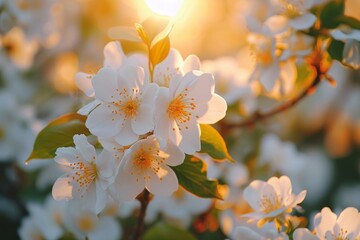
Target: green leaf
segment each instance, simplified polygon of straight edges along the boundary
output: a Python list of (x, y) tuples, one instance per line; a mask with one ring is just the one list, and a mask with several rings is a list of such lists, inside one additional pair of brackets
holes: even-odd
[(73, 139), (74, 134), (81, 134), (90, 135), (89, 131), (85, 125), (86, 117), (75, 113), (74, 113), (61, 116), (48, 124), (38, 135), (35, 141), (32, 153), (30, 155), (26, 161), (27, 162), (33, 159), (45, 159), (54, 158), (56, 149), (60, 147), (65, 147), (74, 146)]
[(172, 167), (172, 168), (177, 176), (179, 183), (183, 188), (197, 196), (204, 198), (215, 198), (222, 199), (222, 197), (218, 191), (218, 182), (215, 180), (207, 180), (207, 167), (205, 163), (200, 159), (194, 156), (186, 155), (184, 163), (178, 166)]
[(193, 235), (189, 232), (185, 230), (169, 224), (163, 223), (159, 222), (161, 223), (158, 223), (147, 231), (145, 233), (142, 239), (145, 240), (169, 240), (167, 239), (176, 240), (185, 240), (183, 239), (190, 240), (196, 240), (195, 236)]
[(338, 20), (341, 24), (345, 24), (354, 29), (360, 29), (360, 21), (358, 19), (348, 16), (347, 16), (343, 15), (345, 16), (340, 16), (338, 19)]
[(344, 15), (344, 11), (345, 7), (344, 0), (333, 0), (329, 2), (323, 7), (323, 8), (320, 14), (321, 26), (321, 27), (326, 28), (334, 28), (338, 27), (341, 23), (339, 20), (340, 17)]
[(336, 40), (332, 40), (328, 48), (328, 52), (332, 59), (337, 60), (340, 62), (342, 62), (343, 56), (343, 52), (344, 46), (345, 44), (341, 41)]
[(165, 38), (157, 42), (150, 50), (150, 59), (153, 66), (154, 67), (165, 59), (169, 53), (170, 49), (170, 40), (168, 36), (165, 37)]
[(200, 125), (201, 131), (201, 137), (200, 135), (201, 143), (201, 149), (199, 152), (208, 154), (213, 158), (217, 160), (222, 160), (226, 159), (230, 161), (231, 162), (235, 162), (228, 152), (228, 150), (226, 144), (224, 140), (220, 134), (216, 129), (209, 125), (203, 124)]

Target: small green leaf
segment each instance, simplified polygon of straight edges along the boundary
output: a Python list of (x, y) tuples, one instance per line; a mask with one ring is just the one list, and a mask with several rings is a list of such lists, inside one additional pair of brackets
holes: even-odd
[(334, 28), (338, 27), (341, 23), (339, 20), (340, 17), (344, 15), (344, 11), (345, 7), (344, 0), (333, 0), (329, 2), (323, 7), (323, 8), (320, 14), (321, 26), (321, 27), (328, 28)]
[(340, 62), (342, 62), (343, 56), (343, 52), (344, 46), (345, 44), (341, 41), (336, 40), (332, 40), (328, 48), (328, 52), (332, 59), (337, 60)]
[(75, 113), (72, 114), (67, 114), (59, 117), (48, 124), (38, 135), (35, 141), (32, 153), (30, 155), (26, 161), (27, 162), (33, 159), (45, 159), (54, 158), (56, 149), (60, 147), (65, 147), (74, 146), (73, 139), (74, 134), (81, 134), (90, 135), (89, 131), (85, 125), (86, 117)]
[(228, 150), (226, 144), (224, 140), (220, 134), (216, 129), (209, 125), (203, 124), (200, 125), (201, 131), (201, 137), (200, 135), (201, 143), (201, 148), (200, 152), (209, 154), (211, 157), (217, 160), (222, 160), (226, 159), (230, 161), (231, 162), (235, 162), (228, 152)]
[(360, 29), (360, 21), (358, 19), (348, 16), (342, 15), (344, 16), (340, 16), (338, 19), (341, 24), (345, 24), (354, 29)]
[(145, 233), (143, 237), (143, 240), (169, 240), (167, 239), (176, 240), (185, 240), (183, 239), (190, 240), (196, 240), (195, 236), (189, 232), (185, 230), (169, 224), (163, 223), (159, 222), (161, 223), (158, 223), (147, 231)]
[(168, 55), (170, 50), (170, 40), (168, 36), (165, 37), (165, 38), (157, 42), (150, 50), (150, 58), (151, 62), (154, 67), (159, 63), (163, 61)]
[(178, 166), (172, 167), (174, 171), (178, 178), (179, 183), (183, 188), (197, 196), (204, 198), (215, 198), (222, 199), (222, 197), (218, 191), (218, 182), (213, 180), (208, 180), (207, 175), (207, 167), (205, 163), (200, 159), (194, 156), (186, 155), (184, 163)]

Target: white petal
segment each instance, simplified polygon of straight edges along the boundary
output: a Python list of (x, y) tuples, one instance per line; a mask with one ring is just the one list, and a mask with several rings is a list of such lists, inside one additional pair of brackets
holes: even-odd
[(138, 89), (138, 88), (143, 86), (144, 84), (144, 69), (140, 67), (128, 65), (127, 65), (118, 70), (118, 74), (119, 78), (118, 83), (118, 88), (123, 90), (124, 86), (128, 91), (133, 91), (133, 89)]
[(68, 183), (72, 181), (71, 176), (67, 177), (68, 176), (67, 174), (57, 179), (53, 186), (52, 191), (52, 195), (55, 200), (68, 200), (73, 198), (72, 191), (73, 187)]
[(154, 129), (154, 105), (152, 105), (144, 104), (139, 107), (137, 115), (135, 119), (131, 120), (131, 126), (133, 130), (137, 135), (141, 135), (146, 133)]
[(195, 55), (189, 55), (184, 61), (183, 66), (183, 70), (184, 74), (193, 70), (201, 70), (201, 63), (199, 58)]
[(94, 75), (81, 72), (78, 72), (75, 76), (75, 82), (78, 88), (82, 91), (89, 97), (93, 97), (94, 95), (94, 90), (91, 81)]
[(167, 160), (166, 159), (166, 164), (172, 166), (176, 166), (182, 164), (184, 160), (185, 156), (184, 152), (178, 147), (171, 142), (169, 140), (166, 147), (164, 150), (165, 152), (169, 154), (169, 156)]
[(276, 15), (269, 17), (265, 22), (264, 24), (266, 27), (270, 32), (271, 33), (275, 35), (284, 33), (285, 32), (289, 30), (289, 21), (287, 17), (280, 15)]
[(321, 213), (316, 214), (314, 218), (314, 225), (316, 230), (317, 236), (325, 236), (326, 232), (328, 232), (330, 229), (331, 233), (336, 223), (336, 220), (337, 216), (328, 208), (326, 207), (321, 210)]
[(189, 121), (184, 125), (180, 125), (179, 128), (182, 138), (179, 145), (180, 149), (184, 151), (184, 152), (188, 154), (192, 154), (196, 152), (196, 151), (200, 151), (201, 146), (200, 145), (200, 126), (194, 121)]
[(274, 62), (274, 63), (266, 68), (261, 72), (260, 79), (261, 84), (263, 85), (266, 91), (271, 91), (271, 90), (274, 86), (276, 81), (278, 80), (280, 72), (279, 64), (276, 62)]
[(171, 168), (165, 165), (161, 167), (161, 168), (157, 174), (159, 175), (156, 175), (152, 174), (150, 179), (146, 179), (146, 187), (149, 191), (155, 195), (160, 195), (169, 196), (175, 191), (178, 189), (178, 181), (177, 177)]
[(66, 166), (70, 166), (71, 163), (76, 163), (74, 162), (82, 161), (83, 159), (79, 152), (74, 148), (72, 147), (61, 147), (56, 150), (56, 155), (54, 159), (57, 163)]
[(129, 171), (122, 166), (119, 171), (118, 175), (116, 178), (111, 190), (112, 194), (118, 202), (124, 201), (128, 201), (135, 198), (136, 196), (142, 192), (145, 186), (145, 182), (143, 176), (139, 176), (131, 175)]
[(338, 223), (340, 228), (346, 229), (348, 232), (348, 234), (352, 233), (357, 235), (360, 234), (360, 215), (359, 211), (355, 208), (351, 207), (349, 207), (342, 211), (337, 220), (337, 224)]
[(204, 73), (199, 76), (194, 75), (194, 74), (189, 73), (180, 81), (188, 81), (188, 79), (193, 78), (191, 84), (189, 84), (189, 95), (195, 99), (195, 102), (208, 102), (211, 98), (215, 88), (215, 81), (213, 75), (208, 73)]
[(97, 223), (96, 229), (88, 234), (88, 239), (91, 240), (103, 240), (105, 235), (106, 236), (106, 240), (116, 240), (121, 239), (122, 233), (122, 229), (121, 231), (120, 225), (116, 220), (110, 217), (104, 216), (102, 216)]
[(91, 162), (95, 161), (96, 157), (96, 152), (94, 146), (88, 143), (86, 136), (83, 134), (80, 135), (76, 135), (73, 137), (76, 148), (80, 153), (86, 161)]
[(317, 236), (313, 235), (308, 229), (304, 228), (298, 228), (298, 230), (297, 228), (293, 234), (293, 239), (296, 240), (320, 240)]
[(116, 92), (117, 86), (117, 72), (109, 68), (103, 68), (99, 70), (99, 72), (93, 77), (92, 82), (92, 84), (95, 92), (95, 96), (101, 100), (109, 103), (113, 102), (118, 95), (117, 90)]
[(97, 107), (97, 106), (101, 104), (101, 103), (98, 99), (94, 99), (96, 100), (90, 102), (84, 106), (80, 108), (77, 112), (78, 114), (83, 115), (89, 115), (91, 111)]
[(227, 104), (225, 100), (220, 96), (218, 94), (214, 94), (210, 100), (207, 104), (207, 108), (208, 108), (205, 114), (201, 116), (197, 119), (198, 123), (207, 124), (211, 124), (215, 123), (225, 117), (226, 112), (227, 108)]
[(134, 132), (131, 126), (131, 122), (129, 119), (125, 121), (124, 124), (119, 132), (115, 137), (114, 135), (114, 140), (120, 144), (121, 145), (125, 146), (129, 145), (133, 143), (137, 140), (139, 136)]
[(100, 185), (98, 181), (95, 182), (96, 190), (96, 198), (95, 213), (98, 214), (104, 209), (107, 203), (108, 199), (107, 194), (103, 188)]
[(107, 44), (104, 49), (104, 57), (105, 55), (104, 65), (105, 67), (109, 67), (115, 69), (122, 65), (126, 57), (123, 51), (119, 42), (115, 41), (114, 41)]
[(103, 103), (92, 111), (89, 115), (86, 121), (86, 127), (89, 128), (90, 132), (95, 135), (97, 136), (106, 137), (111, 137), (118, 133), (123, 120), (122, 116), (118, 114), (115, 114), (112, 112), (114, 107), (111, 105), (107, 105)]
[(304, 30), (311, 27), (314, 24), (316, 20), (316, 16), (310, 13), (306, 13), (308, 14), (305, 14), (296, 18), (290, 20), (289, 23), (295, 30)]
[(259, 205), (260, 193), (261, 190), (267, 183), (264, 182), (259, 180), (254, 180), (256, 181), (252, 181), (249, 186), (244, 189), (243, 194), (244, 198), (249, 205), (255, 210), (260, 210), (261, 208), (260, 203)]

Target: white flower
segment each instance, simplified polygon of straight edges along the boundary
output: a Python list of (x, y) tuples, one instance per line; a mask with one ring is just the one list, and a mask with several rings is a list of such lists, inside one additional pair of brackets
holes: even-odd
[(360, 239), (360, 214), (358, 210), (354, 208), (350, 207), (347, 208), (342, 211), (339, 216), (333, 213), (329, 208), (326, 207), (321, 210), (321, 212), (315, 215), (314, 220), (314, 228), (315, 234), (312, 234), (308, 229), (302, 228), (295, 230), (294, 235), (294, 240), (355, 240)]
[(194, 71), (187, 73), (183, 78), (174, 78), (170, 83), (169, 89), (165, 88), (160, 89), (156, 103), (156, 114), (155, 112), (156, 121), (154, 133), (162, 142), (168, 139), (186, 153), (191, 154), (200, 150), (200, 128), (199, 124), (211, 124), (216, 122), (224, 117), (227, 108), (225, 100), (218, 95), (214, 93), (215, 82), (212, 75)]
[(246, 214), (242, 216), (249, 218), (249, 222), (250, 221), (258, 220), (258, 225), (261, 226), (268, 221), (272, 221), (276, 219), (281, 222), (284, 223), (286, 215), (291, 212), (294, 207), (295, 207), (304, 200), (306, 194), (305, 190), (300, 193), (301, 194), (295, 195), (292, 192), (292, 188), (290, 180), (287, 176), (283, 176), (279, 178), (275, 177), (271, 178), (266, 182), (260, 180), (256, 180), (250, 183), (250, 184), (244, 191), (244, 197), (254, 211), (253, 213)]
[(22, 240), (27, 240), (44, 239), (55, 240), (60, 238), (64, 232), (59, 223), (53, 217), (49, 211), (48, 211), (42, 206), (38, 204), (28, 204), (28, 208), (30, 215), (22, 220), (21, 225), (18, 231), (19, 235)]
[(342, 62), (345, 64), (350, 66), (355, 69), (360, 69), (360, 30), (341, 28), (343, 29), (338, 29), (331, 32), (331, 36), (332, 35), (334, 39), (344, 41), (345, 43), (344, 49), (343, 52), (343, 58)]
[(81, 199), (91, 209), (95, 208), (95, 212), (99, 213), (105, 206), (107, 198), (106, 190), (113, 180), (114, 172), (116, 168), (115, 162), (107, 151), (103, 151), (97, 156), (95, 149), (92, 145), (89, 144), (85, 135), (75, 135), (74, 138), (75, 148), (69, 147), (57, 148), (55, 160), (58, 164), (68, 167), (68, 172), (61, 177), (55, 182), (52, 190), (52, 194), (55, 200), (70, 199)]
[(299, 0), (273, 0), (272, 2), (277, 9), (279, 15), (275, 15), (270, 17), (266, 20), (265, 25), (269, 28), (272, 33), (277, 34), (283, 33), (289, 29), (289, 27), (298, 30), (302, 30), (306, 29), (310, 27), (314, 24), (316, 20), (316, 16), (308, 11), (314, 4), (312, 0), (305, 0), (307, 1)]
[(64, 220), (64, 224), (68, 230), (76, 236), (76, 239), (83, 239), (87, 238), (90, 240), (99, 240), (104, 239), (104, 235), (109, 240), (114, 240), (121, 239), (122, 231), (120, 223), (111, 217), (105, 216), (97, 216), (91, 211), (86, 208), (79, 202), (72, 202), (68, 207), (65, 216)]
[(251, 57), (255, 57), (255, 67), (249, 80), (256, 80), (260, 81), (260, 82), (267, 92), (269, 92), (274, 95), (285, 95), (291, 91), (295, 82), (297, 74), (296, 67), (294, 61), (290, 60), (280, 59), (276, 51), (276, 39), (272, 37), (261, 34), (250, 34), (248, 40), (250, 49), (250, 53), (252, 56), (248, 56), (241, 60), (245, 66)]
[(147, 211), (145, 221), (150, 222), (155, 221), (159, 213), (165, 218), (167, 222), (170, 222), (174, 224), (183, 228), (187, 228), (191, 223), (192, 217), (200, 214), (204, 212), (211, 207), (212, 199), (207, 199), (196, 197), (198, 196), (193, 195), (181, 188), (179, 188), (173, 195), (169, 196), (154, 196), (154, 198), (149, 204)]
[(161, 149), (159, 143), (153, 135), (138, 141), (127, 150), (121, 162), (118, 174), (114, 183), (110, 190), (111, 190), (112, 196), (119, 201), (125, 200), (126, 201), (134, 198), (145, 188), (155, 195), (169, 195), (178, 189), (178, 180), (173, 170), (168, 166), (177, 166), (183, 162), (185, 155), (179, 148), (171, 143), (168, 143), (166, 148)]
[(237, 228), (236, 226), (233, 236), (232, 240), (270, 240), (268, 239), (275, 240), (287, 240), (289, 239), (285, 232), (278, 233), (275, 228), (269, 229), (269, 228), (265, 230), (266, 226), (260, 229), (255, 227), (242, 226), (238, 226)]
[(94, 135), (105, 138), (112, 137), (121, 145), (128, 145), (133, 143), (137, 140), (139, 135), (145, 134), (154, 128), (154, 110), (155, 106), (154, 102), (158, 88), (155, 84), (147, 83), (144, 78), (144, 72), (142, 68), (129, 66), (116, 70), (109, 68), (103, 68), (96, 74), (92, 80), (96, 98), (100, 99), (100, 104), (90, 113), (85, 124)]
[(189, 55), (184, 61), (178, 50), (171, 48), (168, 55), (161, 63), (157, 64), (154, 70), (154, 82), (161, 86), (165, 87), (169, 87), (171, 80), (175, 77), (183, 76), (185, 74), (193, 70), (200, 70), (200, 61), (197, 56), (193, 55)]

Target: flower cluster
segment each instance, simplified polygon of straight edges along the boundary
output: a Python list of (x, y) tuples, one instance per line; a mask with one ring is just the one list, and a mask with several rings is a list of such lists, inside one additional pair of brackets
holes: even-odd
[(120, 42), (111, 42), (104, 49), (105, 58), (103, 67), (94, 75), (83, 73), (77, 75), (76, 82), (83, 92), (95, 99), (78, 111), (87, 115), (86, 126), (92, 134), (96, 136), (104, 149), (98, 155), (94, 146), (89, 143), (84, 135), (74, 135), (75, 147), (59, 148), (56, 152), (55, 162), (67, 167), (68, 171), (65, 175), (57, 180), (53, 188), (53, 195), (55, 199), (72, 199), (83, 198), (98, 213), (103, 209), (108, 195), (119, 202), (133, 199), (145, 189), (156, 195), (169, 195), (178, 189), (178, 179), (171, 167), (182, 164), (186, 154), (193, 154), (200, 150), (200, 124), (210, 124), (216, 122), (224, 117), (227, 108), (225, 100), (214, 92), (215, 84), (213, 76), (195, 69), (199, 69), (199, 60), (194, 56), (190, 56), (184, 61), (176, 49), (171, 49), (167, 58), (160, 64), (156, 66), (153, 77), (147, 67), (143, 67), (143, 55), (127, 56), (123, 53)]

